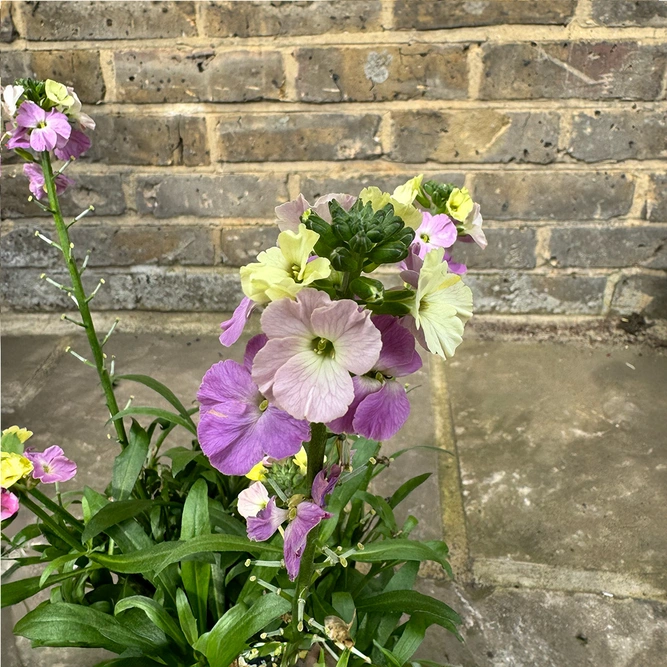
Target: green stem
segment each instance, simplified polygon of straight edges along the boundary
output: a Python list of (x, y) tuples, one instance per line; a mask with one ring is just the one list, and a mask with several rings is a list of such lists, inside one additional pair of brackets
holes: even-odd
[[(306, 546), (300, 564), (299, 573), (296, 580), (292, 612), (292, 625), (294, 632), (294, 642), (298, 642), (299, 633), (298, 628), (298, 599), (307, 597), (315, 566), (314, 560), (318, 530), (312, 530), (308, 535)], [(307, 488), (311, 490), (314, 479), (323, 467), (327, 438), (327, 429), (325, 425), (320, 423), (312, 423), (311, 428), (311, 439), (307, 446), (308, 461), (306, 482)]]
[(84, 548), (72, 536), (65, 528), (60, 526), (38, 505), (28, 498), (24, 492), (21, 499), (21, 504), (31, 511), (34, 515), (41, 519), (43, 523), (61, 539), (77, 552), (83, 552)]
[(85, 526), (81, 521), (77, 519), (63, 507), (52, 500), (36, 488), (33, 488), (28, 491), (32, 496), (55, 514), (59, 515), (68, 523), (79, 531), (83, 530)]
[[(103, 351), (94, 326), (80, 272), (72, 253), (71, 243), (67, 226), (64, 221), (56, 191), (55, 181), (49, 152), (44, 150), (41, 154), (41, 164), (50, 206), (59, 239), (59, 243), (71, 278), (73, 291), (87, 336), (89, 345), (92, 352), (110, 416), (115, 416), (119, 411), (110, 376), (105, 363)], [(123, 448), (129, 443), (122, 420), (115, 420), (113, 423), (116, 430), (117, 438)]]

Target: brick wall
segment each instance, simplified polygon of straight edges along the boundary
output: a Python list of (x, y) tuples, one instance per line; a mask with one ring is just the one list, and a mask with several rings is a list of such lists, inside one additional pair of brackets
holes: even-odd
[[(236, 268), (276, 240), (272, 208), (302, 191), (308, 198), (331, 191), (357, 192), (371, 182), (389, 189), (417, 172), (467, 185), (482, 205), (490, 243), (485, 253), (470, 247), (467, 257), (478, 313), (607, 315), (643, 310), (649, 317), (667, 317), (667, 102), (667, 3), (663, 0), (325, 0), (312, 2), (2, 2), (0, 52), (3, 81), (22, 76), (51, 77), (74, 85), (98, 124), (91, 153), (73, 169), (79, 185), (65, 196), (69, 213), (94, 203), (97, 214), (72, 229), (78, 250), (94, 249), (88, 279), (108, 278), (96, 301), (98, 309), (229, 311), (240, 297)], [(10, 159), (3, 172), (2, 264), (6, 307), (21, 311), (57, 310), (65, 304), (57, 291), (38, 279), (42, 272), (59, 277), (54, 255), (33, 234), (50, 226), (26, 200), (26, 183)]]

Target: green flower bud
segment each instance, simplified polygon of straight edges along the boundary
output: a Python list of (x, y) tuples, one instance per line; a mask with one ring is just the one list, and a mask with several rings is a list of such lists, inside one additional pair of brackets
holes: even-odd
[(365, 301), (371, 303), (382, 301), (384, 292), (384, 285), (380, 281), (366, 277), (358, 277), (350, 283), (350, 288), (353, 292), (356, 295)]
[(350, 239), (349, 244), (350, 249), (355, 252), (364, 255), (370, 251), (374, 244), (373, 243), (364, 232), (359, 232)]
[(332, 250), (329, 256), (333, 268), (339, 271), (353, 271), (357, 269), (357, 263), (349, 249), (343, 247), (339, 247)]
[(377, 264), (394, 263), (401, 261), (407, 257), (408, 252), (408, 248), (403, 242), (389, 242), (375, 248), (368, 254), (368, 258), (373, 262)]

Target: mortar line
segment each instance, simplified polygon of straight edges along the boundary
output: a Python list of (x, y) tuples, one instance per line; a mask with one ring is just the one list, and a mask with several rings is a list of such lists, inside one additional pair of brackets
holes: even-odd
[(445, 369), (445, 361), (438, 357), (432, 357), (429, 361), (431, 379), (434, 426), (437, 447), (451, 453), (439, 453), (437, 467), (444, 538), (450, 549), (450, 563), (456, 578), (463, 583), (468, 582), (471, 577), (467, 524), (464, 506), (458, 450), (456, 441), (451, 403)]

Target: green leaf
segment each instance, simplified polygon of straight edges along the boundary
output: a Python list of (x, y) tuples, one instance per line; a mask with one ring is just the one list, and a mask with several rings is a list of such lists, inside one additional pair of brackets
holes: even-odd
[(131, 496), (133, 490), (147, 457), (149, 445), (149, 438), (147, 433), (133, 418), (128, 440), (128, 445), (116, 458), (113, 465), (112, 486), (112, 494), (117, 501), (128, 500)]
[(166, 410), (158, 408), (142, 406), (133, 406), (119, 412), (110, 419), (113, 421), (129, 416), (138, 415), (145, 415), (159, 418), (172, 423), (182, 426), (196, 436), (196, 427), (189, 421), (177, 414), (172, 413)]
[(349, 592), (335, 592), (332, 596), (332, 605), (341, 619), (347, 623), (351, 623), (355, 615), (355, 607), (354, 600)]
[(81, 537), (83, 543), (95, 537), (99, 534), (120, 523), (154, 507), (156, 503), (152, 500), (140, 500), (134, 499), (111, 502), (99, 509), (91, 518), (86, 525)]
[(350, 656), (350, 650), (346, 648), (342, 653), (339, 659), (336, 664), (336, 667), (347, 667), (348, 665), (349, 660)]
[(399, 612), (411, 615), (419, 614), (427, 625), (436, 624), (457, 634), (456, 626), (462, 622), (458, 614), (445, 603), (418, 592), (410, 590), (397, 591), (385, 592), (357, 601), (357, 609), (359, 613), (366, 612), (377, 612), (386, 613)]
[(24, 453), (24, 445), (21, 441), (16, 433), (12, 432), (3, 434), (0, 439), (0, 449), (5, 452), (14, 453), (21, 455)]
[(416, 614), (405, 624), (401, 637), (395, 645), (392, 652), (401, 665), (407, 662), (416, 651), (424, 640), (427, 627), (427, 624), (420, 615)]
[(209, 498), (209, 513), (212, 526), (220, 529), (224, 532), (240, 536), (245, 536), (247, 532), (245, 525), (225, 511), (219, 501)]
[(415, 477), (407, 481), (403, 484), (394, 492), (389, 501), (389, 507), (394, 508), (430, 477), (433, 473), (425, 473)]
[(403, 539), (392, 539), (373, 542), (366, 544), (364, 550), (359, 550), (348, 556), (348, 559), (363, 562), (408, 561), (417, 561), (430, 560), (444, 565), (441, 555), (429, 546), (421, 542)]
[(198, 634), (197, 623), (190, 606), (186, 595), (182, 589), (178, 588), (176, 592), (176, 597), (177, 613), (181, 628), (188, 642), (192, 646), (198, 641)]
[[(193, 561), (184, 561), (181, 566), (181, 575), (185, 590), (195, 613), (201, 633), (206, 629), (207, 611), (207, 606), (211, 576), (211, 567), (209, 563)], [(198, 536), (210, 534), (210, 521), (208, 507), (208, 487), (205, 479), (198, 479), (191, 488), (184, 504), (183, 509), (181, 528), (181, 540), (188, 540)]]
[(131, 596), (120, 600), (116, 605), (113, 613), (117, 615), (126, 610), (132, 608), (137, 608), (145, 612), (150, 620), (167, 635), (173, 639), (183, 650), (187, 650), (188, 646), (184, 635), (179, 626), (162, 605), (150, 598), (142, 596)]
[(203, 454), (201, 452), (179, 446), (165, 451), (162, 455), (172, 459), (172, 474), (174, 477), (187, 467), (188, 464)]
[(1, 604), (2, 608), (14, 605), (22, 601), (31, 597), (40, 591), (62, 581), (82, 574), (84, 569), (78, 569), (74, 571), (51, 575), (42, 585), (39, 576), (31, 577), (3, 584), (0, 588)]
[(392, 652), (382, 646), (375, 640), (373, 642), (377, 649), (379, 649), (386, 659), (390, 667), (402, 667), (402, 663), (399, 662)]
[(290, 602), (274, 593), (267, 593), (261, 597), (249, 609), (245, 609), (241, 604), (229, 610), (216, 624), (210, 632), (208, 638), (206, 656), (212, 667), (228, 667), (238, 656), (245, 649), (247, 641), (256, 634), (262, 631), (267, 625), (292, 609)]
[(146, 657), (120, 657), (118, 658), (99, 663), (94, 667), (164, 667), (164, 662), (158, 662)]
[(42, 573), (39, 582), (41, 588), (45, 583), (51, 573), (66, 564), (81, 557), (81, 553), (69, 553), (54, 559), (46, 567)]
[(179, 414), (185, 419), (195, 428), (195, 426), (191, 419), (188, 411), (172, 391), (162, 383), (147, 375), (133, 374), (115, 376), (114, 380), (128, 380), (142, 384), (152, 389), (160, 395), (177, 410)]
[(383, 498), (365, 491), (358, 491), (355, 495), (363, 500), (372, 507), (383, 523), (389, 528), (392, 533), (398, 532), (398, 526), (391, 507), (389, 505)]
[(45, 646), (62, 647), (77, 646), (91, 648), (104, 648), (116, 653), (121, 653), (128, 648), (136, 648), (148, 655), (156, 655), (156, 648), (148, 641), (120, 623), (112, 616), (81, 605), (65, 603), (44, 603), (19, 620), (14, 629), (14, 633), (29, 639), (33, 642), (33, 647)]
[(170, 564), (179, 562), (190, 556), (207, 552), (232, 552), (247, 553), (255, 555), (264, 554), (272, 554), (277, 557), (283, 552), (279, 547), (266, 543), (253, 542), (244, 537), (220, 534), (199, 536), (185, 542), (181, 541), (168, 542), (157, 544), (149, 548), (124, 554), (112, 555), (93, 553), (88, 557), (114, 572), (128, 574), (152, 571), (159, 573)]

